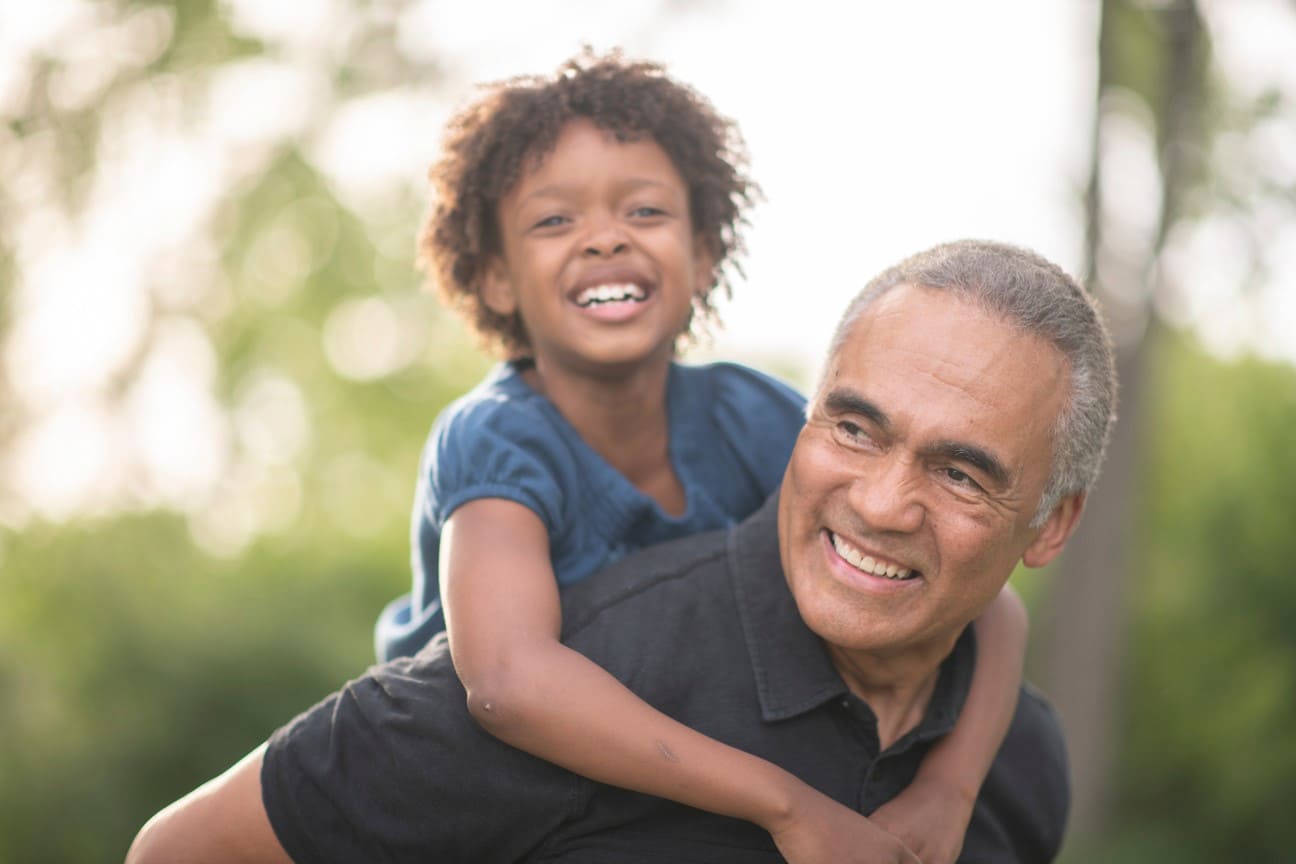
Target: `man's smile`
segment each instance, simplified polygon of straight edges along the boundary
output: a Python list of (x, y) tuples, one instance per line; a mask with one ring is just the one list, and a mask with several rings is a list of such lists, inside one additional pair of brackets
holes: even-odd
[(866, 554), (834, 532), (826, 531), (833, 549), (839, 557), (856, 569), (866, 574), (895, 581), (903, 581), (912, 579), (921, 575), (920, 571), (915, 570), (893, 561), (889, 561), (878, 556)]

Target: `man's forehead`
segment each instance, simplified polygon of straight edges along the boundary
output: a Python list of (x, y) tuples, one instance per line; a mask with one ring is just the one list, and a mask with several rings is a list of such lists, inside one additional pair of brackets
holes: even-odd
[[(935, 357), (946, 357), (954, 368), (976, 368), (977, 363), (1004, 359), (1024, 353), (1037, 354), (1049, 360), (1049, 366), (1065, 366), (1065, 359), (1059, 350), (1045, 339), (979, 302), (973, 297), (951, 290), (901, 283), (876, 298), (858, 317), (841, 342), (841, 350), (848, 354), (869, 353), (872, 349), (899, 350), (929, 360)], [(993, 365), (984, 371), (996, 371)]]
[(914, 282), (900, 282), (879, 294), (860, 316), (861, 320), (870, 317), (889, 317), (900, 316), (913, 306), (927, 307), (933, 305), (963, 307), (970, 313), (989, 314), (972, 297), (954, 289), (936, 288)]
[(902, 284), (876, 299), (855, 321), (832, 361), (819, 396), (848, 391), (883, 412), (891, 423), (918, 423), (926, 434), (974, 443), (1000, 450), (1013, 443), (1025, 444), (1037, 434), (1048, 442), (1066, 387), (1066, 361), (1053, 345), (954, 292)]

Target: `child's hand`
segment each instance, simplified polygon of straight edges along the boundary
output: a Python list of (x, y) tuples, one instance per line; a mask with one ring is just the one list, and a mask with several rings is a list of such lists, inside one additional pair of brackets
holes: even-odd
[(798, 801), (785, 825), (774, 829), (770, 832), (780, 852), (790, 864), (924, 864), (900, 840), (857, 812), (820, 793), (810, 790), (803, 801)]
[(974, 801), (948, 784), (922, 778), (921, 773), (902, 793), (876, 810), (870, 818), (879, 827), (894, 834), (926, 864), (954, 864), (960, 853), (972, 812)]

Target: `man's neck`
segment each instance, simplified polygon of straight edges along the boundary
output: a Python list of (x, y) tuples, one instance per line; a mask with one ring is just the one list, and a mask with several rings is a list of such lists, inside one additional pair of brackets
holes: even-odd
[(833, 664), (851, 691), (866, 702), (876, 717), (880, 749), (884, 750), (921, 722), (931, 702), (939, 676), (941, 663), (954, 647), (950, 644), (919, 651), (910, 650), (888, 654), (854, 651), (829, 644), (827, 648)]

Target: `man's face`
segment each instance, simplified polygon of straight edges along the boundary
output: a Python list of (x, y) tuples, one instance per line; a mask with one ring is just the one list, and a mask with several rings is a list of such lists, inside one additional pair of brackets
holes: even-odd
[(1042, 527), (1029, 527), (1050, 470), (1050, 431), (1067, 393), (1067, 363), (1055, 348), (949, 294), (904, 284), (884, 295), (859, 319), (829, 367), (791, 457), (782, 488), (779, 527), (784, 570), (804, 620), (824, 640), (839, 648), (883, 654), (918, 651), (943, 657), (960, 631), (999, 591), (1020, 559), (1035, 567), (1054, 557), (1072, 528), (1080, 506), (1079, 496), (1066, 499)]

